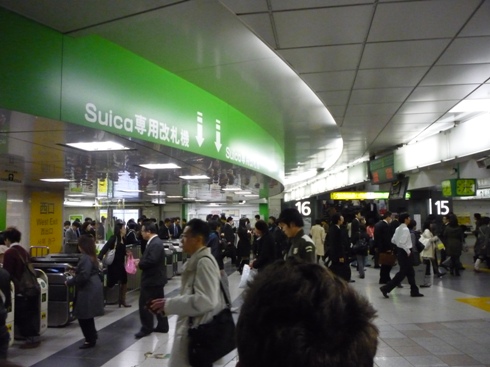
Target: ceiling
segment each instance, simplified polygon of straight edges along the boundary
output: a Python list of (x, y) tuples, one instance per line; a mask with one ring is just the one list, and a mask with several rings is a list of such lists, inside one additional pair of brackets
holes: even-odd
[(327, 169), (332, 166), (351, 163), (359, 158), (376, 156), (416, 139), (450, 128), (468, 115), (448, 112), (463, 99), (490, 99), (490, 0), (303, 0), (220, 0), (180, 1), (158, 0), (122, 1), (78, 0), (65, 1), (47, 0), (0, 0), (0, 5), (70, 36), (76, 37), (97, 34), (188, 80), (219, 97), (247, 115), (276, 137), (285, 150), (286, 174), (300, 173), (308, 169)]

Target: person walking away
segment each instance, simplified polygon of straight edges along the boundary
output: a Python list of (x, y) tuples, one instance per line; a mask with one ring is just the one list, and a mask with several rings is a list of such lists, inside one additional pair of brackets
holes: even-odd
[(96, 255), (96, 249), (94, 237), (90, 235), (83, 235), (79, 238), (78, 245), (81, 256), (76, 268), (75, 276), (67, 280), (65, 283), (68, 287), (75, 286), (76, 290), (76, 296), (74, 310), (74, 316), (78, 319), (85, 341), (78, 349), (86, 349), (96, 346), (97, 334), (94, 317), (104, 315), (104, 305), (103, 286), (99, 274), (99, 265)]
[(266, 222), (262, 220), (258, 220), (255, 224), (255, 233), (257, 237), (257, 242), (258, 252), (257, 256), (250, 266), (252, 268), (258, 269), (260, 273), (266, 266), (272, 263), (277, 259), (276, 254), (275, 242), (272, 234), (269, 230)]
[(247, 223), (247, 219), (242, 217), (239, 221), (239, 226), (237, 232), (238, 239), (237, 248), (237, 260), (236, 258), (237, 269), (240, 274), (242, 273), (243, 267), (245, 264), (249, 264), (250, 259), (251, 247), (251, 234), (246, 225)]
[[(207, 323), (218, 313), (226, 307), (226, 303), (223, 294), (220, 289), (220, 274), (218, 265), (210, 250), (206, 245), (206, 241), (210, 233), (209, 224), (199, 219), (191, 219), (184, 229), (182, 240), (183, 251), (192, 257), (184, 265), (181, 280), (180, 294), (172, 298), (158, 298), (153, 300), (150, 305), (150, 310), (159, 315), (178, 315), (176, 329), (170, 354), (169, 367), (186, 367), (190, 366), (188, 358), (188, 331), (192, 321), (192, 327)], [(203, 367), (211, 367), (211, 365)]]
[[(29, 349), (38, 347), (40, 344), (39, 328), (40, 329), (39, 321), (40, 309), (39, 295), (32, 297), (23, 295), (17, 292), (15, 293), (15, 308), (14, 323), (16, 330), (19, 330), (20, 336), (26, 339), (26, 342), (19, 347), (22, 349)], [(4, 232), (5, 243), (9, 248), (4, 255), (4, 261), (3, 265), (4, 269), (8, 271), (16, 289), (18, 290), (20, 281), (26, 265), (31, 261), (29, 253), (20, 245), (21, 237), (21, 232), (14, 227), (9, 227)]]
[(411, 289), (410, 293), (411, 297), (423, 297), (423, 294), (420, 293), (415, 281), (415, 274), (410, 255), (413, 244), (408, 226), (411, 220), (408, 213), (401, 213), (399, 217), (400, 224), (395, 231), (392, 241), (397, 247), (397, 258), (400, 268), (398, 273), (385, 285), (379, 288), (385, 298), (389, 298), (388, 294), (406, 277), (410, 285)]
[(320, 260), (324, 260), (325, 252), (324, 247), (325, 235), (326, 237), (325, 231), (321, 225), (321, 220), (317, 219), (311, 229), (311, 236), (314, 243), (317, 257), (317, 261), (319, 264)]
[(98, 257), (101, 261), (106, 253), (115, 248), (115, 254), (113, 262), (107, 266), (107, 287), (111, 288), (118, 284), (119, 284), (119, 299), (118, 301), (119, 307), (131, 307), (131, 305), (126, 303), (126, 298), (128, 278), (125, 268), (125, 263), (128, 252), (126, 248), (126, 235), (127, 231), (124, 223), (116, 223), (114, 231), (114, 235), (110, 237), (110, 238), (101, 250)]
[(453, 213), (448, 219), (448, 225), (445, 227), (444, 232), (445, 242), (444, 243), (446, 250), (446, 256), (450, 258), (450, 275), (460, 276), (459, 270), (460, 258), (462, 252), (463, 246), (464, 234), (462, 228), (459, 226), (457, 218)]
[(224, 247), (222, 242), (226, 241), (221, 238), (221, 221), (210, 221), (209, 224), (210, 230), (210, 234), (206, 244), (210, 249), (212, 254), (216, 261), (220, 270), (221, 281), (228, 298), (231, 299), (229, 290), (229, 286), (228, 277), (224, 269), (223, 252)]
[(167, 282), (165, 264), (165, 250), (162, 240), (158, 238), (157, 229), (154, 223), (150, 221), (144, 221), (141, 230), (142, 237), (147, 241), (146, 249), (141, 259), (135, 259), (135, 265), (142, 269), (141, 278), (139, 305), (139, 312), (141, 324), (140, 331), (135, 334), (135, 338), (139, 339), (148, 335), (154, 332), (168, 333), (169, 329), (168, 321), (167, 317), (161, 314), (156, 315), (157, 321), (157, 326), (153, 329), (154, 315), (148, 308), (150, 300), (164, 297), (164, 286)]
[[(391, 216), (393, 214), (388, 211), (384, 213), (384, 218), (375, 224), (374, 233), (374, 247), (376, 252), (379, 258), (379, 254), (383, 253), (394, 252), (394, 246), (391, 241), (393, 234), (391, 231), (390, 224), (392, 220)], [(380, 273), (379, 284), (384, 284), (388, 283), (391, 279), (390, 273), (393, 266), (384, 264), (380, 264)]]

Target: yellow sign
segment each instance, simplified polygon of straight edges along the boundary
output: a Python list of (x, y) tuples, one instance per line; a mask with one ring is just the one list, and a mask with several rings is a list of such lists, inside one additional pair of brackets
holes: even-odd
[(51, 253), (59, 253), (62, 251), (63, 235), (63, 192), (59, 193), (33, 192), (31, 199), (31, 206), (30, 225), (31, 231), (30, 236), (31, 246), (45, 246), (49, 247)]
[[(389, 199), (389, 192), (332, 192), (329, 197), (333, 200), (368, 200), (372, 199), (374, 200), (385, 199)], [(407, 192), (405, 196), (406, 200), (410, 198), (410, 193)]]
[(97, 179), (97, 196), (100, 197), (107, 197), (107, 185), (108, 179), (100, 180), (102, 179)]

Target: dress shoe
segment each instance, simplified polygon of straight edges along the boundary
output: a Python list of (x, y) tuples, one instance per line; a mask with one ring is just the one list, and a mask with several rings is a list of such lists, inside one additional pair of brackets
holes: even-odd
[(142, 332), (144, 331), (139, 331), (139, 332), (135, 334), (135, 338), (138, 339), (140, 339), (149, 335), (151, 333)]
[(39, 347), (40, 343), (40, 341), (35, 341), (37, 342), (27, 342), (23, 344), (18, 348), (22, 349), (31, 349)]
[(87, 349), (95, 347), (96, 343), (95, 342), (89, 343), (90, 342), (86, 342), (80, 346), (79, 345), (79, 349)]
[(398, 288), (404, 288), (402, 284), (398, 284), (397, 287)]
[(356, 282), (354, 281), (356, 280), (351, 279), (347, 282), (352, 283)]
[(389, 298), (389, 297), (388, 293), (385, 287), (383, 285), (381, 288), (380, 286), (380, 290), (384, 297), (385, 298)]
[(432, 286), (429, 284), (423, 284), (419, 286), (422, 288), (428, 288)]
[(414, 297), (424, 297), (424, 295), (420, 293), (415, 293), (417, 294), (412, 294), (409, 296)]
[(363, 279), (366, 277), (364, 275), (360, 275), (360, 278)]
[(164, 333), (168, 333), (169, 329), (168, 327), (166, 328), (155, 328), (154, 327), (153, 332)]

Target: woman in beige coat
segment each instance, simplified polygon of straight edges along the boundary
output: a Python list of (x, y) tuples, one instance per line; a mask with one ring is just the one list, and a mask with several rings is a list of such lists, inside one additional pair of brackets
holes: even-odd
[(320, 259), (324, 260), (325, 255), (325, 251), (324, 244), (326, 234), (324, 229), (321, 225), (321, 221), (317, 219), (311, 229), (310, 234), (315, 245), (317, 258), (317, 262), (320, 262)]

